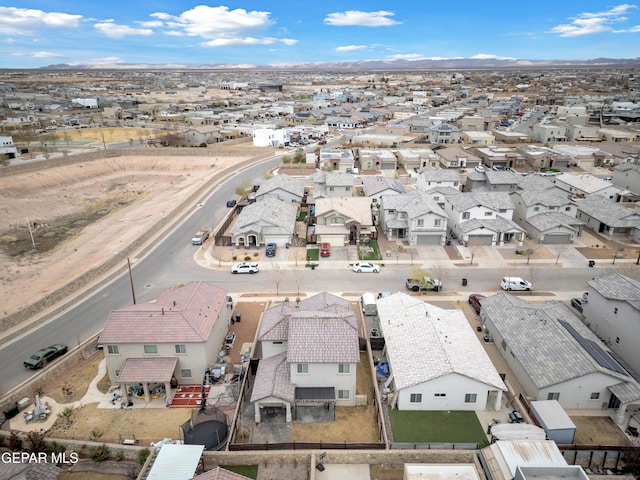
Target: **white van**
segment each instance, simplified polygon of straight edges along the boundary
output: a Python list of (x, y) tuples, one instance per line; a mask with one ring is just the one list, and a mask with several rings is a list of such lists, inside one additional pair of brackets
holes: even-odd
[(500, 285), (503, 290), (508, 291), (514, 290), (523, 291), (531, 291), (533, 287), (530, 281), (525, 280), (520, 277), (503, 277)]
[(368, 292), (362, 294), (361, 299), (362, 307), (362, 311), (365, 316), (374, 316), (378, 314), (377, 307), (374, 294)]

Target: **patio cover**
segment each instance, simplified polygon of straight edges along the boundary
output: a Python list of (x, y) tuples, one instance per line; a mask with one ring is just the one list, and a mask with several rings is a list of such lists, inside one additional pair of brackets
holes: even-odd
[(335, 400), (335, 387), (297, 387), (295, 390), (295, 398), (296, 402), (303, 402), (326, 401), (331, 401)]
[(178, 359), (173, 357), (159, 357), (155, 358), (128, 358), (123, 364), (116, 382), (122, 383), (169, 382), (174, 374)]

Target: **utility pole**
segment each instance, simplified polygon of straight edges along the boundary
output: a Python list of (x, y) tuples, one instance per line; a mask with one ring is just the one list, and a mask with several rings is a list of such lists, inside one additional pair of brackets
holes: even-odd
[(136, 304), (136, 300), (134, 286), (132, 274), (131, 263), (129, 257), (127, 259), (128, 267), (130, 282), (132, 296), (134, 305)]

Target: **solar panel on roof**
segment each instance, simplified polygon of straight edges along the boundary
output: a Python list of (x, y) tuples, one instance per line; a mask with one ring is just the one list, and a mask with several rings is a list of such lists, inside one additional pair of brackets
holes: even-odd
[(592, 340), (583, 337), (572, 325), (565, 321), (559, 319), (559, 322), (583, 348), (599, 365), (610, 370), (624, 375), (628, 375), (625, 369), (617, 362), (605, 351), (604, 351), (599, 344)]

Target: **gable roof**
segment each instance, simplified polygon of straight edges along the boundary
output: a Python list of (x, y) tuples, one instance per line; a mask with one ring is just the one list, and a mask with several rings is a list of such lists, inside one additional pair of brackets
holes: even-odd
[(445, 211), (429, 196), (415, 189), (414, 191), (398, 195), (381, 195), (381, 208), (384, 210), (395, 210), (401, 212), (406, 212), (408, 218), (415, 218), (430, 213), (443, 217), (447, 217)]
[(253, 387), (250, 400), (252, 402), (258, 401), (269, 397), (273, 397), (292, 402), (294, 401), (295, 387), (290, 381), (290, 372), (286, 351), (260, 360)]
[(613, 202), (601, 195), (591, 195), (583, 199), (576, 199), (577, 209), (583, 212), (608, 226), (620, 228), (631, 227), (640, 228), (640, 215), (632, 210)]
[(291, 363), (357, 363), (359, 359), (359, 347), (357, 321), (353, 311), (341, 312), (298, 311), (289, 317), (289, 329), (287, 343), (287, 361)]
[(420, 168), (417, 173), (421, 176), (424, 181), (429, 182), (460, 182), (461, 177), (459, 172), (456, 170), (444, 168), (436, 168), (429, 166), (425, 166)]
[(377, 300), (381, 328), (385, 338), (387, 354), (396, 385), (398, 390), (420, 384), (450, 374), (459, 374), (501, 390), (506, 391), (506, 387), (461, 310), (446, 310), (427, 303), (401, 292)]
[(379, 176), (367, 176), (362, 179), (364, 195), (370, 197), (389, 190), (399, 193), (405, 193), (406, 191), (404, 185), (396, 179)]
[(372, 225), (373, 223), (371, 212), (371, 199), (364, 197), (329, 197), (327, 198), (318, 198), (316, 201), (316, 209), (315, 213), (316, 217), (325, 215), (334, 212), (341, 214), (347, 219), (351, 219), (362, 225)]
[(482, 206), (490, 209), (496, 211), (503, 209), (513, 210), (515, 207), (508, 192), (463, 192), (457, 195), (447, 197), (448, 202), (458, 211), (464, 211), (478, 206)]
[(147, 342), (154, 343), (189, 343), (206, 342), (222, 309), (226, 307), (226, 290), (204, 282), (193, 282), (180, 287), (174, 287), (163, 292), (156, 300), (111, 311), (98, 341), (105, 344), (131, 344)]
[(266, 180), (261, 184), (256, 193), (256, 198), (266, 195), (275, 190), (279, 189), (290, 193), (301, 198), (304, 196), (304, 186), (301, 181), (286, 174), (281, 174), (272, 177)]
[(619, 273), (615, 273), (611, 275), (596, 277), (586, 283), (601, 295), (608, 299), (624, 301), (628, 303), (637, 310), (640, 310), (640, 282)]
[(260, 232), (263, 234), (288, 234), (292, 233), (295, 227), (297, 208), (294, 204), (280, 200), (276, 198), (267, 196), (263, 199), (244, 207), (237, 217), (230, 231), (231, 235), (237, 235), (247, 231)]

